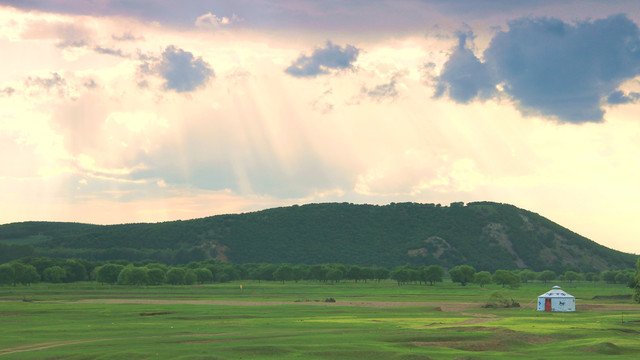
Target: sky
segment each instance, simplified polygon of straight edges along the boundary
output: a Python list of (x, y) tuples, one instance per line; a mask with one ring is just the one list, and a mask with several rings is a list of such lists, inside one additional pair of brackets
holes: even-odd
[(640, 48), (640, 1), (396, 0), (347, 1), (277, 0), (198, 1), (86, 0), (0, 0), (0, 188), (0, 224), (23, 221), (68, 221), (101, 224), (171, 221), (308, 203), (337, 202), (384, 205), (393, 202), (438, 203), (491, 201), (511, 204), (539, 214), (609, 248), (640, 254)]

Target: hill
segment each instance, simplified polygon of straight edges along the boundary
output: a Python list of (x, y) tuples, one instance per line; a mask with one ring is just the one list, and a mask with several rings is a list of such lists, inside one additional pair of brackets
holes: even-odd
[(147, 258), (171, 264), (202, 260), (211, 257), (236, 263), (342, 263), (392, 267), (408, 263), (419, 265), (438, 264), (448, 268), (461, 264), (469, 264), (480, 270), (528, 268), (537, 271), (548, 269), (559, 271), (570, 269), (584, 272), (629, 268), (634, 267), (637, 256), (609, 249), (575, 233), (537, 214), (507, 204), (476, 202), (467, 204), (453, 203), (449, 206), (412, 203), (394, 203), (383, 206), (340, 203), (312, 204), (277, 208), (243, 214), (223, 215), (191, 220), (149, 224), (97, 225), (70, 223), (36, 222), (14, 223), (0, 226), (0, 252), (4, 254), (4, 261), (16, 251), (22, 256), (77, 257), (92, 260), (138, 260)]

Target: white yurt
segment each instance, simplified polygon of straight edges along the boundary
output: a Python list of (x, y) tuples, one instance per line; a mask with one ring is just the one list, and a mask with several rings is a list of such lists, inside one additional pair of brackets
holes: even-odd
[(554, 286), (551, 290), (543, 294), (538, 297), (538, 311), (558, 311), (562, 312), (575, 311), (575, 297), (567, 293), (558, 286)]

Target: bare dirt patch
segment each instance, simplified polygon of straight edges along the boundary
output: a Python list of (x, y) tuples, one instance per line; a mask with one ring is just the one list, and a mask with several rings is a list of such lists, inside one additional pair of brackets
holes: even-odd
[(507, 351), (506, 346), (499, 341), (494, 341), (490, 340), (488, 341), (449, 341), (427, 342), (413, 342), (414, 345), (419, 346), (445, 347), (459, 350), (472, 351)]
[[(444, 347), (468, 351), (497, 351), (508, 352), (511, 347), (524, 343), (529, 344), (541, 344), (550, 342), (556, 340), (554, 337), (541, 335), (531, 334), (498, 327), (492, 327), (478, 326), (468, 327), (454, 326), (452, 327), (443, 327), (439, 329), (444, 332), (449, 331), (480, 332), (487, 332), (491, 333), (488, 339), (442, 341), (442, 337), (437, 341), (430, 342), (428, 341), (416, 341), (411, 343), (417, 346), (425, 346)], [(461, 325), (461, 322), (456, 325)]]
[[(470, 325), (487, 323), (493, 321), (500, 319), (499, 317), (493, 314), (484, 314), (464, 313), (459, 314), (465, 316), (473, 316), (473, 318), (454, 324), (457, 325)], [(443, 328), (449, 330), (460, 329), (462, 330), (473, 329), (483, 328), (481, 327), (460, 327), (456, 328), (452, 327), (445, 327)], [(427, 328), (443, 326), (443, 323), (433, 323), (428, 325), (416, 327), (414, 328)], [(480, 329), (475, 331), (481, 331)]]
[(152, 312), (148, 313), (141, 313), (138, 315), (143, 316), (156, 316), (161, 315), (174, 314), (171, 312)]
[(476, 314), (462, 313), (460, 315), (467, 316), (471, 316), (475, 317), (457, 324), (460, 325), (469, 325), (486, 323), (494, 321), (498, 319), (497, 315), (491, 314)]

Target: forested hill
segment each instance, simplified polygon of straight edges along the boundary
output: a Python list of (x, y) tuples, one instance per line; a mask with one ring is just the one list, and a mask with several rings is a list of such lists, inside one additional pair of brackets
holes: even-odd
[(91, 260), (138, 260), (147, 258), (171, 264), (201, 260), (211, 257), (235, 263), (334, 263), (372, 265), (391, 267), (406, 264), (426, 265), (437, 264), (448, 268), (465, 263), (481, 270), (529, 268), (536, 271), (547, 269), (562, 271), (572, 269), (584, 272), (634, 267), (637, 256), (606, 248), (536, 214), (507, 204), (477, 202), (468, 204), (454, 203), (449, 206), (411, 203), (394, 203), (384, 206), (329, 203), (277, 208), (244, 214), (222, 215), (198, 219), (150, 224), (96, 225), (69, 223), (37, 222), (14, 223), (0, 226), (0, 253), (4, 253), (4, 261), (16, 251), (23, 256), (76, 257)]

